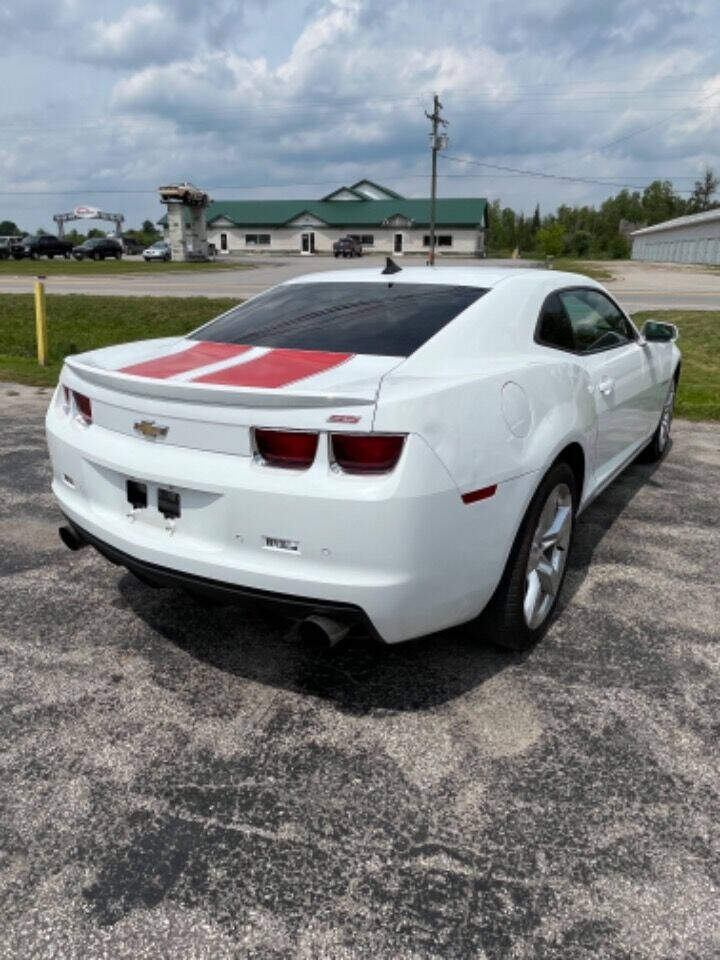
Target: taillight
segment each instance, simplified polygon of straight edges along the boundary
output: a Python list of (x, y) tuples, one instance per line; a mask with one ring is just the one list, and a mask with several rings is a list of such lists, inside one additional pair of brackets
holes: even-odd
[(254, 432), (257, 452), (268, 465), (295, 469), (306, 469), (311, 466), (315, 458), (318, 442), (318, 433), (309, 432), (272, 430), (256, 428)]
[(405, 435), (389, 435), (331, 434), (332, 459), (344, 471), (354, 473), (382, 473), (391, 471), (398, 462), (405, 439)]
[(92, 423), (92, 407), (90, 398), (76, 391), (72, 390), (71, 392), (72, 396), (78, 416), (87, 424)]

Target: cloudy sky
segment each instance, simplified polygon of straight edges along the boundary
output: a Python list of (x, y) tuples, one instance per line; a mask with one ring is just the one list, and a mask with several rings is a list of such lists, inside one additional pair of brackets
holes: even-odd
[[(217, 198), (318, 197), (339, 185), (367, 176), (410, 196), (428, 195), (429, 157), (425, 111), (438, 91), (450, 123), (448, 156), (491, 166), (441, 159), (439, 195), (497, 197), (514, 208), (552, 210), (560, 203), (597, 203), (624, 184), (641, 187), (655, 177), (672, 178), (677, 189), (688, 191), (707, 163), (720, 170), (720, 6), (713, 0), (514, 0), (177, 0), (0, 0), (0, 32), (4, 52), (0, 101), (0, 219), (15, 219), (23, 229), (52, 228), (52, 214), (82, 202), (125, 213), (128, 227), (162, 214), (154, 189), (161, 183), (188, 178)], [(496, 166), (600, 182), (528, 177)]]

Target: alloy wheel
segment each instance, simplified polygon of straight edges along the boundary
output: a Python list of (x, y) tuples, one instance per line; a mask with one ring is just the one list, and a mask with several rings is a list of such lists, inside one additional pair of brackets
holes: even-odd
[(658, 432), (658, 438), (657, 442), (659, 451), (663, 451), (668, 443), (671, 428), (675, 398), (675, 383), (673, 382), (669, 390), (663, 407)]
[(539, 628), (550, 613), (562, 583), (572, 531), (573, 519), (573, 504), (571, 491), (566, 483), (560, 483), (551, 490), (542, 509), (531, 543), (526, 570), (526, 586), (523, 604), (525, 622), (531, 630)]

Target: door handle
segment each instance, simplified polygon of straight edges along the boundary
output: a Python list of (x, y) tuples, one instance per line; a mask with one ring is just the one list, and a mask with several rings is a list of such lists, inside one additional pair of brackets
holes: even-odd
[(598, 386), (599, 392), (605, 396), (610, 395), (614, 390), (615, 382), (611, 379), (607, 379), (600, 382)]

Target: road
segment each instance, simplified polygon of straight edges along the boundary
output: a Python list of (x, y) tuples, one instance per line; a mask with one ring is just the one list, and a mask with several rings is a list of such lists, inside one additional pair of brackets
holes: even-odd
[[(247, 298), (289, 278), (310, 272), (348, 269), (360, 266), (381, 269), (385, 261), (384, 257), (366, 256), (361, 260), (347, 260), (321, 256), (307, 257), (278, 257), (258, 256), (246, 261), (257, 267), (252, 270), (222, 270), (111, 276), (47, 277), (46, 286), (49, 293), (79, 293), (140, 296), (198, 296)], [(720, 310), (720, 271), (685, 265), (663, 265), (613, 261), (601, 264), (615, 275), (607, 285), (628, 311), (660, 309), (697, 309)], [(0, 292), (31, 292), (33, 278), (1, 275)], [(480, 261), (476, 259), (448, 258), (439, 265), (486, 267), (496, 264), (518, 266), (528, 265), (528, 261)], [(417, 258), (407, 258), (400, 263), (409, 266), (421, 265), (423, 261)]]
[(41, 424), (47, 393), (0, 385), (0, 670), (1, 958), (212, 958), (325, 958), (523, 960), (709, 960), (720, 955), (720, 809), (718, 593), (720, 429), (678, 422), (669, 458), (659, 467), (634, 465), (581, 517), (561, 613), (541, 645), (525, 656), (505, 654), (458, 630), (387, 650), (358, 636), (330, 657), (305, 648), (285, 622), (249, 605), (209, 610), (181, 593), (150, 589), (87, 549), (73, 555), (59, 544)]

